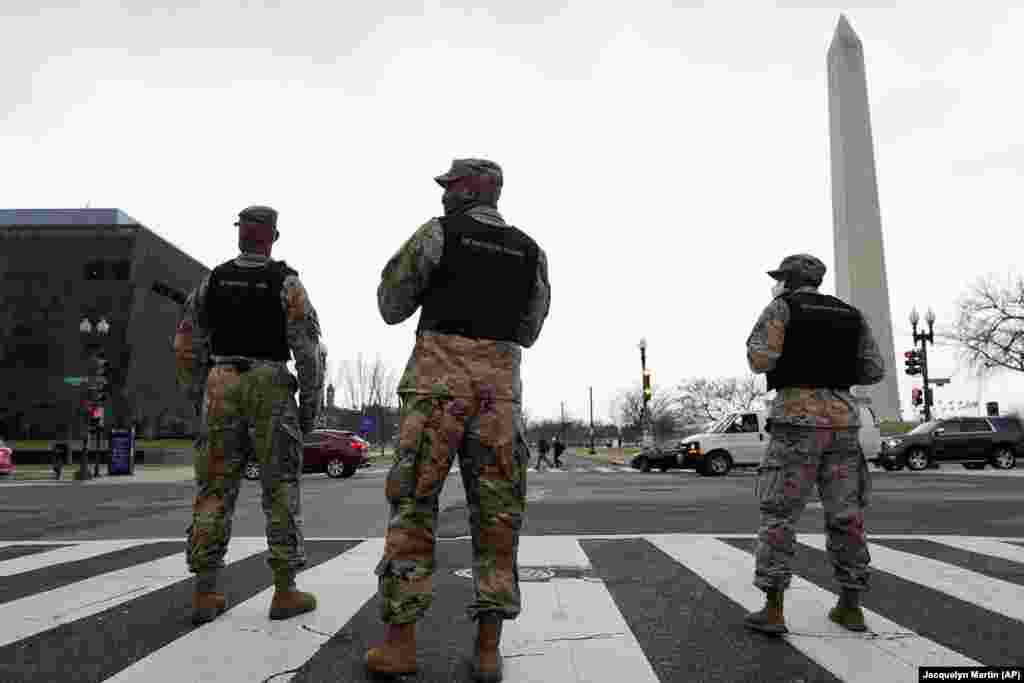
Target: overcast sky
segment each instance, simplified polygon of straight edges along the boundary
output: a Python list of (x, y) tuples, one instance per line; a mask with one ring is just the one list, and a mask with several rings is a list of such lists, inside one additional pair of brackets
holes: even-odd
[[(277, 207), (281, 237), (273, 253), (298, 269), (321, 318), (333, 365), (360, 352), (380, 355), (401, 371), (411, 348), (418, 315), (391, 327), (379, 318), (375, 294), (383, 264), (420, 224), (441, 212), (440, 189), (432, 180), (456, 157), (479, 156), (499, 161), (506, 173), (500, 211), (536, 239), (549, 255), (552, 304), (542, 336), (524, 355), (525, 404), (533, 417), (570, 416), (588, 418), (588, 387), (593, 386), (595, 419), (607, 418), (613, 392), (640, 379), (639, 339), (645, 335), (657, 389), (693, 376), (727, 376), (747, 373), (744, 342), (771, 293), (768, 271), (790, 252), (811, 252), (829, 265), (822, 291), (834, 293), (826, 53), (841, 11), (864, 43), (893, 323), (902, 403), (908, 407), (911, 381), (903, 372), (902, 352), (910, 347), (908, 313), (934, 306), (940, 330), (952, 322), (955, 298), (980, 274), (1008, 272), (1022, 254), (1018, 172), (1024, 165), (1020, 66), (1024, 61), (1024, 12), (988, 3), (908, 3), (897, 10), (855, 6), (806, 9), (801, 3), (720, 5), (638, 0), (630, 3), (478, 2), (178, 2), (177, 8), (146, 2), (5, 0), (1, 5), (0, 174), (5, 208), (118, 207), (211, 268), (237, 252), (236, 211), (252, 203)], [(954, 378), (935, 398), (977, 401), (980, 387), (949, 349), (932, 348), (932, 375)], [(981, 398), (1011, 405), (1024, 381), (995, 375)]]

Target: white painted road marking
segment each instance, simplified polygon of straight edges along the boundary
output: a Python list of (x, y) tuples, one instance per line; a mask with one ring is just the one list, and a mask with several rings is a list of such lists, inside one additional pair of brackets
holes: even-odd
[[(329, 637), (341, 629), (377, 591), (377, 578), (372, 571), (383, 554), (384, 540), (377, 539), (363, 542), (351, 550), (301, 573), (302, 589), (317, 595), (318, 608), (312, 612), (284, 621), (269, 621), (267, 616), (274, 591), (272, 587), (229, 609), (214, 621), (192, 631), (108, 679), (106, 683), (123, 683), (164, 680), (167, 672), (173, 672), (177, 680), (240, 683), (266, 680), (276, 673), (298, 668), (311, 658)], [(272, 680), (284, 682), (293, 678), (277, 675)]]

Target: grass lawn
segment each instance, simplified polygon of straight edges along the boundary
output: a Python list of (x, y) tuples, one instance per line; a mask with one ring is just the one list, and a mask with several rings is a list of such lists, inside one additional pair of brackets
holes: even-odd
[[(50, 480), (54, 480), (54, 473), (52, 467), (47, 464), (23, 464), (17, 466), (13, 476), (0, 477), (0, 481)], [(146, 465), (137, 463), (135, 472), (172, 472), (177, 470), (193, 472), (193, 465), (167, 464), (154, 464)], [(61, 481), (72, 481), (79, 469), (79, 463), (76, 459), (73, 463), (67, 464), (62, 469)], [(107, 466), (101, 463), (99, 470), (102, 476), (106, 476)], [(88, 469), (92, 471), (92, 462)]]
[[(173, 439), (151, 440), (137, 439), (136, 444), (136, 450), (176, 450), (193, 448), (193, 441), (186, 439)], [(15, 440), (6, 442), (8, 446), (14, 450), (49, 450), (53, 444), (63, 440)], [(75, 443), (76, 447), (80, 447), (81, 439), (77, 439)]]

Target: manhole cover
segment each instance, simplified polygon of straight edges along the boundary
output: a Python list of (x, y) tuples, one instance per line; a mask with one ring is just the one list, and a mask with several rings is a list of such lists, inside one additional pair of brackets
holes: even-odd
[[(519, 567), (519, 579), (521, 582), (526, 581), (544, 581), (552, 578), (555, 574), (551, 569), (539, 568)], [(473, 572), (471, 568), (456, 570), (454, 574), (462, 578), (473, 579)]]

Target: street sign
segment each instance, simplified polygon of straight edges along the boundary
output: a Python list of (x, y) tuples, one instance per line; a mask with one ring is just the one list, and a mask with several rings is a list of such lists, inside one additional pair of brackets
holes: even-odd
[(64, 383), (77, 386), (82, 384), (88, 381), (90, 379), (87, 377), (64, 377), (63, 379)]

